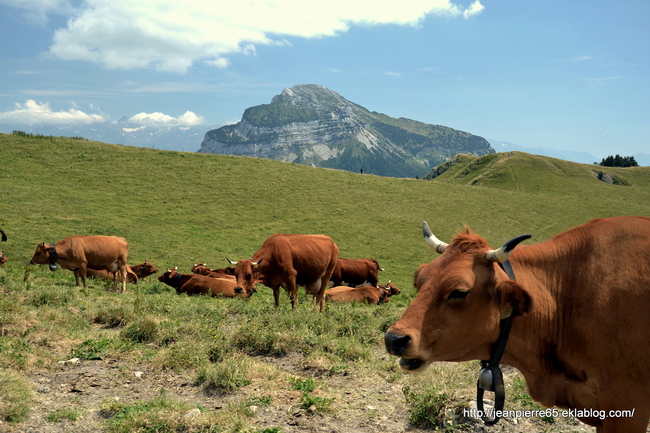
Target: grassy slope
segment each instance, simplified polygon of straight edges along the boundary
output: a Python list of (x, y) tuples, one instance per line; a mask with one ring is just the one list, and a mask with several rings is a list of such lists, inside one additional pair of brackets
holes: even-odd
[(128, 239), (133, 263), (148, 259), (163, 266), (189, 266), (192, 261), (209, 261), (215, 266), (224, 263), (226, 254), (233, 259), (251, 256), (266, 238), (275, 232), (324, 233), (336, 240), (344, 257), (374, 257), (389, 270), (386, 275), (407, 286), (417, 265), (433, 258), (423, 245), (420, 232), (421, 220), (427, 220), (440, 239), (448, 240), (466, 223), (495, 246), (521, 232), (532, 233), (534, 242), (544, 240), (561, 231), (594, 218), (617, 215), (650, 214), (650, 168), (608, 169), (628, 182), (629, 186), (607, 185), (591, 175), (591, 166), (520, 153), (486, 155), (487, 162), (461, 178), (455, 166), (435, 181), (385, 178), (250, 158), (173, 152), (120, 146), (64, 138), (40, 139), (0, 134), (0, 156), (3, 160), (0, 225), (12, 238), (5, 248), (12, 260), (27, 262), (37, 242), (52, 242), (74, 234), (118, 234)]
[[(398, 381), (417, 386), (440, 375), (437, 366), (425, 378), (398, 374), (395, 360), (375, 355), (382, 352), (381, 330), (399, 316), (414, 294), (410, 284), (416, 266), (436, 256), (424, 246), (419, 225), (426, 219), (441, 239), (447, 241), (466, 223), (495, 246), (515, 235), (530, 232), (536, 242), (596, 217), (639, 214), (650, 215), (650, 169), (606, 169), (630, 184), (626, 186), (607, 185), (595, 179), (589, 166), (518, 153), (490, 155), (461, 162), (434, 181), (385, 178), (250, 158), (182, 153), (118, 146), (65, 138), (20, 137), (0, 134), (1, 227), (10, 237), (0, 248), (11, 258), (0, 270), (0, 362), (18, 372), (49, 367), (82, 347), (85, 340), (108, 347), (106, 356), (126, 362), (149, 362), (161, 370), (178, 369), (191, 373), (203, 367), (217, 375), (218, 369), (238, 367), (230, 352), (274, 354), (276, 350), (300, 352), (303, 365), (318, 365), (334, 371), (351, 371), (351, 387), (360, 380)], [(343, 257), (374, 257), (387, 269), (380, 280), (392, 279), (404, 292), (380, 309), (333, 305), (325, 315), (313, 314), (309, 305), (291, 313), (286, 297), (279, 312), (273, 311), (270, 290), (263, 288), (249, 303), (180, 297), (154, 279), (151, 283), (131, 287), (126, 295), (104, 291), (102, 283), (92, 282), (89, 290), (71, 289), (72, 273), (65, 271), (50, 273), (45, 266), (22, 271), (39, 241), (52, 242), (73, 234), (117, 234), (129, 240), (131, 264), (149, 259), (160, 268), (176, 265), (186, 273), (194, 261), (206, 261), (215, 267), (225, 264), (225, 254), (234, 259), (251, 256), (267, 237), (276, 232), (326, 233), (338, 243)], [(284, 390), (291, 386), (275, 373), (257, 377), (251, 370), (252, 388)], [(444, 391), (465, 403), (474, 390), (458, 387), (458, 373), (454, 369)], [(217, 351), (226, 351), (226, 360), (203, 365)], [(345, 396), (337, 396), (340, 412), (347, 401)], [(92, 324), (122, 322), (107, 329)], [(473, 383), (476, 365), (471, 363), (469, 385)], [(135, 336), (151, 333), (143, 345)]]

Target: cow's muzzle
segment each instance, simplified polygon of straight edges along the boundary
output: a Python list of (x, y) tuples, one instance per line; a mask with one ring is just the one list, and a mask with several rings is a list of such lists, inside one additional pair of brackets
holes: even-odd
[(396, 334), (387, 332), (384, 337), (386, 349), (389, 354), (401, 357), (399, 363), (402, 368), (409, 371), (419, 370), (425, 362), (422, 359), (416, 358), (406, 358), (402, 356), (407, 349), (412, 338), (408, 335)]
[(404, 335), (387, 332), (384, 338), (386, 349), (388, 353), (397, 356), (401, 356), (407, 348), (411, 338), (409, 335)]
[(244, 291), (242, 287), (240, 286), (238, 286), (234, 288), (234, 292), (237, 294), (241, 294), (245, 292)]

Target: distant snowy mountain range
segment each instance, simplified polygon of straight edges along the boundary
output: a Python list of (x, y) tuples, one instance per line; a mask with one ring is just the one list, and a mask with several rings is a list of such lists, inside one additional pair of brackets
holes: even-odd
[(0, 132), (9, 133), (15, 131), (50, 136), (82, 137), (87, 139), (106, 143), (168, 150), (194, 152), (198, 151), (206, 133), (216, 127), (211, 125), (191, 126), (149, 126), (129, 123), (124, 116), (119, 122), (96, 123), (85, 125), (73, 125), (69, 126), (57, 125), (16, 125), (0, 124)]

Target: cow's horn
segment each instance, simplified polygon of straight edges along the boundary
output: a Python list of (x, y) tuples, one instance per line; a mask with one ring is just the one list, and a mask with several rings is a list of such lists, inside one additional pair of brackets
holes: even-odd
[(448, 244), (441, 241), (433, 234), (426, 221), (422, 222), (422, 228), (426, 243), (433, 249), (439, 253), (442, 254), (445, 250), (447, 248)]
[(257, 261), (256, 262), (252, 262), (253, 267), (254, 266), (257, 266), (262, 262), (263, 258), (263, 257), (261, 258)]
[(521, 235), (511, 239), (504, 244), (498, 249), (489, 251), (486, 254), (487, 261), (503, 263), (507, 260), (509, 255), (519, 243), (527, 239), (531, 238), (531, 235), (527, 234), (525, 235)]
[(238, 263), (231, 260), (226, 256), (227, 261), (231, 264), (234, 265), (235, 265)]

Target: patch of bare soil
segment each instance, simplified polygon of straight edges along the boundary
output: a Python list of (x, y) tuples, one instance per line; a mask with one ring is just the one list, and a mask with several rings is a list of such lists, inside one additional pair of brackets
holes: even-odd
[[(60, 364), (51, 371), (35, 373), (30, 378), (37, 395), (27, 420), (16, 426), (0, 422), (0, 432), (49, 433), (88, 432), (100, 432), (105, 430), (105, 420), (99, 408), (109, 399), (125, 404), (154, 399), (163, 388), (167, 398), (185, 402), (194, 407), (218, 411), (226, 407), (229, 401), (243, 399), (259, 393), (254, 384), (240, 389), (236, 394), (229, 396), (211, 395), (202, 388), (193, 385), (190, 377), (172, 372), (153, 371), (144, 366), (135, 366), (109, 360), (69, 362)], [(409, 425), (409, 408), (405, 400), (401, 385), (365, 377), (357, 377), (352, 373), (332, 376), (318, 375), (318, 371), (302, 367), (300, 356), (288, 356), (281, 358), (258, 358), (257, 361), (264, 362), (285, 373), (307, 377), (314, 376), (325, 386), (327, 395), (335, 398), (331, 413), (320, 414), (301, 408), (300, 393), (289, 388), (276, 390), (270, 405), (256, 407), (251, 422), (259, 430), (280, 427), (284, 433), (307, 432), (340, 433), (403, 432), (416, 433), (425, 432)], [(502, 432), (511, 433), (551, 431), (556, 432), (590, 432), (595, 431), (573, 419), (557, 419), (553, 425), (536, 418), (503, 419), (496, 426), (486, 427), (481, 421), (448, 413), (445, 416), (455, 424), (455, 431), (474, 432)], [(75, 422), (66, 419), (58, 422), (48, 421), (48, 415), (62, 409), (73, 409), (81, 414)]]

